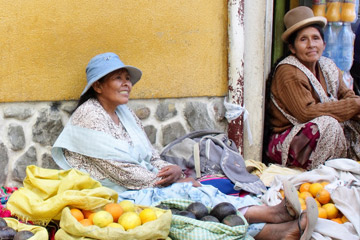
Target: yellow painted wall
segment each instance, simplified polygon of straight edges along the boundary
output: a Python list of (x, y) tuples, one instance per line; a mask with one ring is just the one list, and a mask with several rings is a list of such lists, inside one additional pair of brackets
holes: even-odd
[(143, 70), (143, 78), (133, 89), (131, 98), (159, 98), (205, 96), (224, 96), (227, 92), (227, 0), (63, 0), (0, 0), (0, 102), (33, 101), (64, 100), (77, 99), (86, 84), (85, 68), (90, 58), (99, 53), (111, 51), (117, 53), (125, 64), (133, 65)]

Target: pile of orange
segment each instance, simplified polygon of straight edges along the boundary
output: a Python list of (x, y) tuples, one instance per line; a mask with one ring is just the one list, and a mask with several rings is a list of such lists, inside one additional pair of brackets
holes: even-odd
[(141, 208), (136, 206), (133, 202), (128, 200), (124, 200), (119, 203), (110, 203), (106, 205), (101, 209), (97, 209), (96, 211), (80, 209), (76, 208), (71, 208), (70, 211), (71, 215), (84, 226), (90, 226), (95, 225), (99, 227), (114, 227), (119, 228), (125, 231), (134, 228), (143, 224), (150, 221), (156, 220), (163, 212), (150, 207), (146, 208)]
[[(305, 200), (308, 196), (314, 198), (318, 206), (318, 210), (319, 214), (317, 217), (331, 220), (341, 224), (349, 221), (336, 207), (332, 200), (329, 192), (325, 188), (325, 186), (330, 183), (325, 181), (323, 182), (318, 182), (312, 183), (308, 182), (301, 184), (298, 190), (298, 195), (302, 210), (306, 210), (306, 205)], [(280, 193), (284, 198), (283, 190), (281, 190)]]

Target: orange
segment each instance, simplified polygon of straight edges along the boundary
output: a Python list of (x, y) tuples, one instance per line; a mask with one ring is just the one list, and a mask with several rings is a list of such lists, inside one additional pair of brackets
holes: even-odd
[(119, 204), (115, 203), (108, 203), (110, 204), (106, 204), (104, 210), (108, 212), (113, 216), (114, 222), (117, 222), (119, 217), (124, 213), (123, 209)]
[(157, 219), (157, 215), (155, 211), (156, 210), (154, 210), (150, 208), (145, 208), (147, 209), (142, 210), (139, 215), (140, 219), (141, 219), (141, 223), (144, 224), (144, 223), (152, 221)]
[(320, 218), (327, 219), (327, 213), (325, 209), (321, 207), (319, 207), (318, 210), (318, 217)]
[(316, 198), (315, 201), (317, 205), (317, 207), (321, 207), (321, 204)]
[(350, 221), (344, 216), (343, 217), (342, 215), (341, 220), (343, 223), (348, 222)]
[(338, 210), (333, 203), (329, 203), (325, 204), (321, 207), (325, 209), (327, 213), (328, 219), (332, 219), (337, 217), (339, 211)]
[(95, 212), (93, 213), (91, 213), (88, 217), (89, 220), (93, 221), (93, 218), (95, 214)]
[(299, 189), (300, 193), (303, 192), (308, 192), (310, 187), (311, 183), (307, 182), (302, 184), (301, 185)]
[(311, 193), (313, 197), (316, 197), (316, 195), (322, 188), (323, 190), (323, 186), (319, 183), (312, 183), (309, 188), (309, 192)]
[(81, 210), (84, 216), (84, 218), (89, 218), (90, 214), (95, 213), (91, 210), (85, 210), (83, 209)]
[(306, 205), (306, 203), (304, 199), (299, 197), (300, 198), (298, 198), (301, 205), (303, 204)]
[(283, 200), (284, 198), (284, 190), (280, 190), (279, 192), (281, 195)]
[(336, 218), (332, 219), (329, 220), (333, 221), (339, 223), (339, 224), (343, 224), (342, 220), (339, 218)]
[(78, 220), (76, 221), (80, 221), (84, 219), (84, 215), (83, 215), (82, 211), (76, 208), (72, 208), (70, 211), (72, 216), (76, 219)]
[(93, 224), (92, 220), (88, 219), (84, 218), (86, 219), (84, 219), (80, 221), (79, 222), (84, 226), (89, 226), (93, 225)]
[(299, 196), (301, 198), (305, 200), (306, 200), (307, 197), (313, 197), (311, 193), (309, 192), (301, 192)]
[(316, 195), (316, 200), (320, 202), (321, 204), (325, 204), (329, 203), (331, 199), (330, 194), (326, 189), (321, 189)]
[(319, 183), (324, 187), (330, 183), (326, 181), (322, 181), (324, 182)]
[(302, 210), (306, 210), (306, 204), (301, 204), (301, 208)]

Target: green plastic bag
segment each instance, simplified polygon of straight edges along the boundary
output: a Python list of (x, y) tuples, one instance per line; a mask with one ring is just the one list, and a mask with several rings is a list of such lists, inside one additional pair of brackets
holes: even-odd
[(37, 225), (33, 225), (25, 224), (20, 222), (16, 219), (12, 218), (3, 218), (6, 222), (8, 226), (16, 230), (17, 231), (30, 231), (35, 235), (28, 239), (29, 240), (42, 240), (47, 239), (49, 238), (47, 229), (45, 228)]
[[(206, 221), (202, 221), (178, 215), (172, 215), (172, 219), (170, 231), (169, 235), (172, 239), (177, 240), (224, 240), (247, 239), (254, 239), (247, 234), (248, 224), (246, 220), (242, 214), (237, 210), (237, 215), (241, 217), (246, 224), (232, 227), (221, 223), (210, 222)], [(167, 206), (171, 208), (177, 208), (175, 209), (185, 210), (189, 204), (194, 202), (190, 200), (178, 199), (169, 199), (160, 202), (157, 204), (162, 204)], [(209, 211), (211, 209), (208, 207)]]
[[(60, 229), (56, 233), (55, 240), (83, 240), (88, 239), (111, 240), (127, 239), (136, 240), (140, 240), (167, 239), (169, 233), (172, 215), (170, 210), (165, 210), (157, 208), (149, 207), (163, 212), (158, 219), (146, 223), (133, 229), (126, 231), (119, 228), (106, 227), (102, 228), (94, 225), (90, 226), (84, 226), (80, 223), (71, 215), (69, 207), (65, 207), (62, 212), (60, 222)], [(135, 205), (141, 209), (148, 208), (148, 206)]]

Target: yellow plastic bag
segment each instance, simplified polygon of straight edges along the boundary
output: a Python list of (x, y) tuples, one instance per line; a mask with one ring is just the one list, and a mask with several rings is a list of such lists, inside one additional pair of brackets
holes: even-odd
[(102, 187), (100, 183), (92, 178), (87, 174), (74, 169), (66, 170), (58, 170), (41, 168), (33, 165), (29, 165), (26, 170), (26, 177), (23, 183), (24, 187), (20, 188), (11, 195), (6, 205), (7, 209), (11, 211), (11, 214), (16, 216), (23, 221), (31, 221), (39, 225), (47, 225), (52, 219), (56, 220), (60, 220), (62, 209), (67, 206), (71, 206), (83, 209), (94, 209), (103, 206), (108, 203), (113, 202), (117, 202), (118, 196), (117, 192), (109, 188)]
[[(94, 225), (88, 226), (84, 226), (80, 223), (72, 216), (70, 212), (70, 208), (67, 207), (63, 209), (60, 221), (60, 229), (56, 233), (55, 240), (83, 240), (88, 239), (111, 240), (125, 239), (138, 240), (169, 239), (168, 236), (170, 229), (172, 215), (170, 210), (164, 210), (156, 208), (157, 211), (163, 212), (158, 219), (146, 223), (133, 229), (126, 231), (119, 228), (106, 227), (102, 228)], [(148, 208), (148, 206), (135, 205), (141, 209)]]
[(3, 218), (6, 222), (8, 226), (16, 230), (17, 231), (30, 231), (35, 235), (32, 237), (28, 239), (31, 240), (42, 240), (47, 239), (49, 238), (47, 230), (43, 227), (35, 225), (30, 225), (22, 223), (17, 220), (13, 218)]

